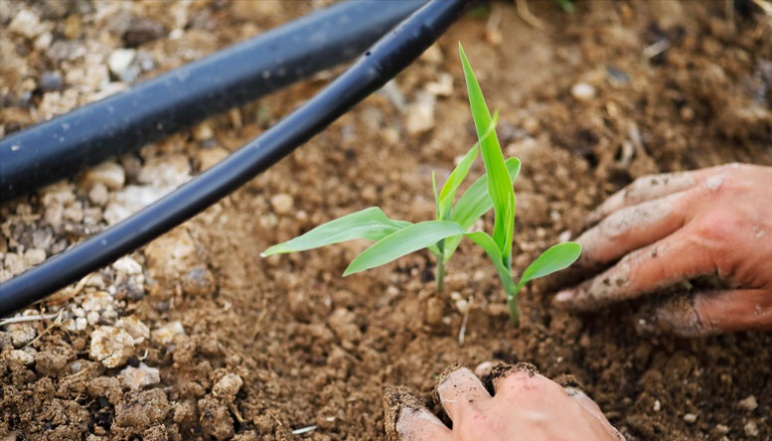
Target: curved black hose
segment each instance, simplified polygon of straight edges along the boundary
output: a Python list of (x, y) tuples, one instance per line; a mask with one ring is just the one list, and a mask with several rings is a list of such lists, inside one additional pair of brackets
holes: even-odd
[(0, 204), (42, 186), (73, 175), (86, 168), (100, 163), (111, 157), (130, 152), (148, 143), (228, 109), (248, 102), (326, 69), (355, 58), (401, 20), (420, 7), (426, 0), (362, 0), (342, 2), (324, 10), (319, 11), (202, 59), (166, 73), (123, 92), (83, 107), (0, 140)]
[(468, 0), (432, 0), (377, 43), (347, 71), (305, 104), (260, 136), (218, 164), (163, 198), (127, 219), (16, 277), (0, 285), (0, 316), (6, 315), (45, 297), (139, 247), (195, 215), (236, 189), (266, 169), (323, 129), (410, 64), (458, 18), (468, 4)]

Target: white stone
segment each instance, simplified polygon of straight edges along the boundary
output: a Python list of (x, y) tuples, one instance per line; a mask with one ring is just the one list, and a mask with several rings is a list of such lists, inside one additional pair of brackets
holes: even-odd
[(741, 408), (750, 412), (754, 411), (758, 407), (758, 403), (755, 396), (751, 395), (746, 398), (738, 402), (738, 406)]
[(89, 188), (99, 182), (109, 189), (114, 191), (123, 188), (125, 181), (125, 172), (122, 166), (114, 162), (109, 161), (101, 164), (85, 172), (81, 178), (81, 184)]
[(185, 331), (183, 326), (180, 321), (176, 321), (167, 324), (159, 328), (152, 332), (152, 338), (154, 342), (164, 345), (171, 344), (176, 336), (186, 336)]
[(46, 259), (46, 254), (45, 250), (33, 248), (34, 249), (28, 249), (24, 254), (24, 261), (27, 266), (28, 267), (40, 264)]
[(108, 205), (104, 213), (104, 219), (111, 225), (117, 223), (150, 204), (161, 198), (167, 191), (151, 186), (138, 186), (130, 185), (114, 195), (113, 199)]
[(96, 291), (88, 294), (82, 303), (81, 306), (85, 312), (90, 312), (94, 311), (99, 312), (114, 308), (114, 300), (110, 294), (104, 291)]
[(697, 415), (696, 414), (688, 413), (683, 416), (683, 419), (686, 423), (691, 424), (695, 423), (697, 419)]
[(745, 424), (743, 428), (745, 433), (748, 437), (758, 437), (759, 433), (759, 429), (754, 421), (749, 421), (749, 422)]
[(150, 367), (141, 362), (137, 368), (130, 366), (128, 366), (120, 372), (119, 377), (123, 386), (129, 389), (137, 390), (147, 386), (151, 386), (160, 383), (160, 374), (159, 369)]
[(142, 267), (136, 260), (129, 256), (124, 256), (113, 263), (112, 267), (117, 271), (119, 271), (129, 275), (135, 275), (142, 274)]
[(7, 325), (7, 329), (11, 336), (11, 340), (14, 347), (18, 348), (27, 344), (33, 340), (37, 335), (36, 328), (34, 322), (24, 322)]
[(113, 51), (108, 58), (108, 66), (112, 74), (119, 78), (123, 78), (126, 74), (129, 68), (136, 57), (136, 49), (125, 49), (121, 48)]
[(454, 91), (453, 83), (453, 79), (451, 75), (444, 72), (439, 74), (437, 81), (428, 83), (425, 87), (426, 92), (430, 94), (435, 96), (448, 97), (452, 96)]
[(126, 331), (133, 337), (135, 346), (136, 345), (140, 344), (146, 339), (150, 337), (150, 331), (148, 326), (146, 325), (134, 315), (130, 315), (119, 319), (116, 323), (115, 326)]
[(294, 206), (294, 200), (292, 196), (288, 194), (277, 194), (271, 198), (271, 204), (275, 213), (282, 215), (290, 214), (293, 210)]
[(159, 188), (168, 189), (175, 188), (188, 181), (191, 177), (190, 160), (187, 155), (181, 154), (170, 154), (162, 156), (156, 157), (148, 159), (143, 166), (140, 171), (137, 178), (139, 182), (152, 185)]
[(91, 341), (89, 354), (92, 359), (101, 362), (106, 368), (114, 368), (125, 364), (134, 353), (134, 340), (132, 336), (124, 330), (109, 326), (102, 326), (93, 331), (91, 335)]
[(412, 135), (422, 134), (432, 129), (435, 125), (434, 111), (436, 102), (435, 97), (430, 94), (422, 92), (418, 94), (416, 101), (412, 103), (407, 107), (406, 116), (406, 128), (408, 133)]
[(6, 357), (11, 360), (14, 360), (26, 366), (31, 365), (34, 361), (34, 356), (23, 350), (16, 349), (9, 351), (6, 355)]
[(8, 31), (15, 34), (28, 38), (33, 38), (43, 33), (47, 30), (47, 26), (41, 23), (37, 15), (31, 11), (25, 9), (21, 9), (8, 26)]
[(596, 95), (596, 91), (595, 87), (587, 83), (577, 83), (572, 86), (571, 91), (571, 95), (578, 101), (582, 103), (589, 103), (594, 99)]

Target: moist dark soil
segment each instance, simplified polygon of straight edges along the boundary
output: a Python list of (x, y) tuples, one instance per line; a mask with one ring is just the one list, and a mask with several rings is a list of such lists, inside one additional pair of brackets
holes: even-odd
[[(514, 265), (517, 272), (565, 233), (577, 234), (587, 213), (607, 196), (641, 176), (739, 162), (772, 165), (772, 18), (751, 0), (702, 2), (576, 1), (573, 14), (549, 1), (529, 1), (530, 10), (542, 23), (526, 23), (510, 1), (472, 10), (384, 91), (373, 95), (297, 151), (213, 207), (117, 264), (25, 312), (48, 318), (0, 327), (0, 438), (6, 440), (254, 440), (259, 439), (384, 440), (382, 398), (385, 387), (404, 386), (429, 402), (438, 375), (451, 363), (473, 366), (483, 361), (532, 362), (545, 376), (573, 375), (628, 440), (772, 440), (772, 334), (740, 333), (695, 339), (639, 336), (633, 325), (641, 303), (616, 306), (598, 314), (574, 315), (555, 308), (547, 285), (534, 284), (521, 294), (522, 326), (510, 325), (498, 277), (482, 252), (466, 243), (449, 265), (445, 293), (435, 292), (433, 256), (421, 251), (380, 268), (342, 279), (344, 268), (367, 243), (354, 242), (293, 255), (261, 258), (260, 251), (342, 215), (377, 204), (392, 217), (418, 222), (433, 217), (432, 170), (442, 179), (475, 141), (456, 45), (462, 41), (491, 107), (501, 110), (499, 134), (507, 156), (519, 156), (524, 167), (515, 187), (518, 199)], [(1, 2), (0, 135), (8, 134), (312, 11), (325, 2), (209, 1), (189, 2), (31, 1)], [(330, 72), (114, 161), (126, 182), (100, 187), (83, 176), (0, 206), (0, 269), (4, 280), (32, 265), (51, 255), (106, 226), (130, 188), (164, 188), (197, 173), (257, 135), (323, 87), (334, 76)], [(110, 54), (124, 47), (152, 60), (127, 78), (106, 70)], [(126, 355), (104, 362), (94, 343), (105, 329), (131, 334)], [(11, 26), (21, 10), (34, 14), (38, 28)], [(138, 383), (126, 379), (128, 367), (160, 374)], [(475, 178), (484, 170), (479, 162), (471, 173)]]

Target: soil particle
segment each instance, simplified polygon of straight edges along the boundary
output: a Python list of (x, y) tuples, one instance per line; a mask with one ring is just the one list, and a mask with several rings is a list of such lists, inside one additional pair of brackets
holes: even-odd
[(200, 424), (205, 434), (218, 440), (224, 440), (233, 437), (234, 433), (234, 422), (231, 416), (227, 405), (217, 398), (211, 397), (206, 397), (198, 401), (198, 406), (200, 417)]
[(55, 346), (44, 352), (39, 352), (35, 354), (35, 369), (39, 374), (52, 377), (58, 376), (66, 367), (75, 354), (73, 350), (68, 346), (59, 345), (61, 346)]
[(211, 296), (215, 291), (217, 287), (214, 275), (206, 267), (196, 267), (187, 272), (182, 278), (181, 282), (181, 286), (183, 293), (189, 296), (195, 296), (202, 297)]
[(152, 339), (155, 342), (162, 345), (167, 345), (173, 343), (177, 337), (185, 337), (186, 335), (184, 328), (181, 322), (175, 321), (162, 326), (151, 333)]
[(212, 393), (216, 398), (220, 398), (228, 402), (232, 402), (243, 385), (243, 380), (239, 375), (232, 373), (228, 373), (215, 383), (212, 389)]
[(330, 327), (338, 338), (342, 340), (343, 346), (345, 348), (353, 348), (355, 343), (358, 343), (362, 336), (362, 334), (356, 323), (356, 315), (352, 312), (344, 308), (338, 308), (332, 312), (327, 321)]
[(134, 390), (138, 390), (148, 386), (152, 386), (160, 383), (160, 376), (159, 369), (149, 367), (144, 363), (140, 363), (138, 367), (129, 366), (122, 370), (119, 375), (120, 380), (123, 387)]
[(107, 368), (114, 368), (125, 364), (134, 354), (134, 339), (132, 335), (121, 329), (110, 326), (101, 326), (94, 330), (91, 335), (91, 340), (89, 354), (92, 359), (99, 361)]
[(121, 427), (126, 427), (141, 432), (153, 425), (163, 422), (170, 410), (170, 406), (166, 395), (161, 389), (153, 389), (141, 392), (131, 391), (126, 393), (122, 402), (115, 407), (115, 419), (114, 424)]

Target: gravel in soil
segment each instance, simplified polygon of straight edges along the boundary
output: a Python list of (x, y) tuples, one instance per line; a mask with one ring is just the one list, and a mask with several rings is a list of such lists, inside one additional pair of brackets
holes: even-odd
[[(529, 2), (545, 29), (525, 24), (511, 3), (497, 3), (464, 18), (398, 78), (272, 169), (175, 230), (22, 313), (19, 321), (0, 327), (0, 436), (4, 439), (141, 439), (145, 440), (384, 439), (382, 397), (385, 387), (404, 386), (428, 400), (439, 374), (452, 362), (472, 366), (487, 360), (528, 361), (548, 376), (574, 375), (628, 440), (772, 439), (772, 335), (743, 333), (693, 340), (639, 337), (633, 329), (638, 305), (623, 305), (595, 315), (574, 316), (553, 308), (546, 284), (533, 285), (522, 296), (523, 326), (511, 328), (496, 275), (480, 251), (464, 244), (448, 269), (445, 294), (434, 293), (432, 256), (418, 253), (381, 268), (343, 279), (339, 274), (366, 243), (350, 243), (301, 254), (260, 259), (259, 251), (338, 216), (376, 204), (393, 217), (417, 221), (432, 217), (431, 171), (442, 180), (475, 139), (455, 47), (462, 41), (492, 107), (501, 109), (500, 135), (507, 156), (519, 156), (525, 167), (516, 185), (518, 210), (514, 265), (518, 271), (561, 235), (578, 232), (584, 217), (604, 197), (640, 176), (738, 161), (772, 165), (772, 21), (750, 0), (729, 2), (577, 1), (575, 14), (566, 14), (551, 2)], [(266, 1), (126, 2), (80, 0), (0, 2), (0, 137), (112, 93), (306, 13), (327, 3)], [(134, 212), (219, 161), (320, 89), (332, 75), (324, 75), (208, 121), (194, 128), (0, 207), (0, 281), (6, 280)], [(467, 316), (463, 346), (458, 334)]]

